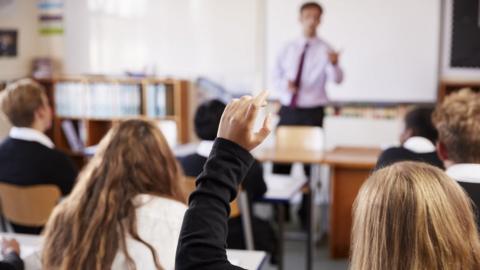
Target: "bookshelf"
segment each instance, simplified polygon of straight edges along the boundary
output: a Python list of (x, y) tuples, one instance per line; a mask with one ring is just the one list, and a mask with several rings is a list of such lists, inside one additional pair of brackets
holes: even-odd
[(480, 80), (444, 80), (440, 81), (440, 86), (438, 92), (438, 97), (437, 101), (440, 102), (448, 95), (461, 89), (466, 88), (470, 88), (475, 91), (480, 91)]
[(85, 162), (85, 154), (76, 147), (72, 147), (72, 142), (67, 139), (65, 123), (68, 123), (70, 130), (74, 131), (81, 144), (80, 149), (98, 144), (114, 123), (128, 119), (139, 118), (157, 121), (172, 121), (176, 123), (178, 143), (182, 144), (190, 142), (191, 130), (190, 107), (190, 86), (188, 81), (182, 80), (151, 78), (143, 79), (79, 76), (81, 77), (63, 77), (48, 79), (36, 79), (46, 88), (48, 97), (53, 109), (54, 115), (52, 128), (48, 133), (57, 147), (69, 155), (80, 168)]

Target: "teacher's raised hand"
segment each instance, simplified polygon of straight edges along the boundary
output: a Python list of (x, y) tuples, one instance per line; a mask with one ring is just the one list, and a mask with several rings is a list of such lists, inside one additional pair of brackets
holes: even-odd
[(263, 91), (254, 97), (250, 96), (245, 96), (239, 99), (236, 99), (229, 103), (225, 109), (220, 122), (217, 136), (231, 141), (236, 143), (249, 151), (253, 149), (261, 143), (269, 134), (271, 130), (270, 127), (270, 115), (267, 116), (264, 121), (262, 127), (258, 132), (254, 132), (253, 128), (255, 120), (261, 107), (266, 101), (268, 95), (268, 91)]

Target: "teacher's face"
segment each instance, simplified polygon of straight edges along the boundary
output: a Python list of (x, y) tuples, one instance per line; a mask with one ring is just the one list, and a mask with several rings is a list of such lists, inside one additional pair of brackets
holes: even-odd
[(302, 25), (303, 31), (306, 36), (312, 36), (316, 34), (316, 30), (320, 23), (322, 14), (320, 10), (316, 8), (307, 8), (302, 11), (300, 15), (300, 21)]

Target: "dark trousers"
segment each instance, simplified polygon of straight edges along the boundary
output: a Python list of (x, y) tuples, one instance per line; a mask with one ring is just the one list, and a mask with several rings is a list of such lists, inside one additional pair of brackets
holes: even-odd
[[(312, 126), (323, 127), (324, 107), (304, 108), (296, 108), (294, 109), (286, 106), (282, 106), (279, 112), (280, 120), (278, 126)], [(291, 168), (291, 164), (273, 164), (273, 173), (278, 174), (290, 174)], [(303, 226), (306, 227), (307, 201), (304, 195), (301, 206), (298, 212), (299, 218)], [(304, 165), (305, 175), (310, 176), (310, 165)], [(288, 204), (286, 207), (288, 214)], [(288, 215), (286, 215), (286, 216), (288, 220)]]

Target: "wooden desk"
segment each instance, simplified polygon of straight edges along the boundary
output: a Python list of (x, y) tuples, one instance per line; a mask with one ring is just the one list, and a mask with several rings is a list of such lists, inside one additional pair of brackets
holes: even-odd
[(326, 153), (323, 162), (331, 167), (331, 195), (330, 218), (330, 235), (329, 242), (330, 256), (333, 258), (344, 258), (349, 256), (351, 228), (352, 226), (352, 209), (353, 203), (361, 186), (368, 177), (375, 166), (381, 151), (380, 149), (349, 147), (339, 147)]
[(270, 162), (290, 164), (291, 163), (297, 163), (295, 162), (306, 164), (320, 164), (324, 157), (324, 151), (312, 151), (290, 150), (286, 151), (286, 150), (281, 151), (270, 148), (267, 149), (260, 149), (256, 150), (252, 153), (255, 157), (255, 158), (261, 162)]

